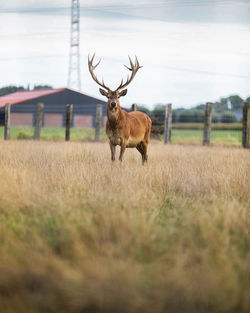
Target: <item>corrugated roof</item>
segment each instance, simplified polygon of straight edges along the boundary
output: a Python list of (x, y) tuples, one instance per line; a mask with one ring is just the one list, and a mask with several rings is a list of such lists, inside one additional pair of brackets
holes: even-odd
[(18, 91), (14, 93), (8, 94), (4, 96), (0, 97), (0, 107), (4, 107), (6, 103), (10, 103), (11, 105), (16, 104), (21, 102), (30, 100), (35, 99), (40, 97), (45, 96), (59, 92), (63, 91), (67, 88), (60, 88), (58, 89), (45, 89), (41, 90), (23, 91)]

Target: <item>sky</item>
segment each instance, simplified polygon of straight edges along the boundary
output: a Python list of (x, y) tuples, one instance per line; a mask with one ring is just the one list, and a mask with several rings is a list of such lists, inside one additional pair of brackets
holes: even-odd
[[(126, 79), (128, 71), (122, 64), (128, 64), (128, 54), (133, 58), (135, 54), (143, 66), (129, 86), (127, 96), (121, 99), (122, 106), (128, 107), (133, 103), (143, 104), (151, 108), (158, 103), (172, 103), (174, 108), (194, 106), (198, 104), (217, 100), (221, 97), (237, 94), (244, 98), (250, 96), (250, 0), (128, 0), (80, 0), (81, 9), (80, 28), (81, 84), (82, 92), (101, 98), (99, 87), (92, 79), (88, 71), (87, 60), (88, 54), (96, 51), (96, 57), (102, 60), (96, 71), (99, 78), (104, 78), (105, 84), (114, 89), (118, 86), (122, 77)], [(49, 84), (56, 88), (67, 86), (70, 39), (70, 0), (0, 0), (0, 87), (12, 84), (19, 85)]]

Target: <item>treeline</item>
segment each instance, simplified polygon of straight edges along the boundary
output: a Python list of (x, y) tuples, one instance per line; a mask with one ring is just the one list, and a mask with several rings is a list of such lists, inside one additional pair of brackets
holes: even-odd
[[(222, 98), (218, 101), (214, 103), (213, 108), (212, 123), (233, 123), (240, 122), (242, 118), (242, 107), (244, 101), (250, 101), (250, 97), (244, 100), (239, 95), (233, 95), (225, 98)], [(204, 117), (205, 104), (201, 104), (189, 109), (181, 108), (173, 109), (172, 114), (172, 119), (173, 123), (203, 123)], [(163, 121), (165, 114), (165, 104), (156, 104), (153, 110), (150, 110), (144, 106), (137, 105), (137, 109), (146, 113), (151, 116), (154, 120)]]
[(7, 86), (0, 88), (0, 96), (2, 96), (19, 91), (40, 90), (38, 89), (48, 89), (53, 88), (52, 86), (48, 85), (34, 85), (33, 90), (32, 88), (31, 90), (29, 85), (26, 87), (20, 86), (10, 85), (8, 86)]

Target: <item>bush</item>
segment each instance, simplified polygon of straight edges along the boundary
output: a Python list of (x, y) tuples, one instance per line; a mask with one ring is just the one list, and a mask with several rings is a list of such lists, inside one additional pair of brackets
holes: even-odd
[(213, 114), (212, 117), (212, 123), (219, 123), (220, 121), (220, 115), (218, 114)]
[(28, 134), (23, 131), (19, 131), (17, 135), (17, 139), (21, 140), (26, 139), (32, 139), (33, 137), (32, 136)]
[(224, 123), (235, 123), (237, 122), (237, 118), (231, 111), (227, 111), (223, 113), (222, 112), (221, 118), (221, 122)]
[(150, 110), (146, 107), (141, 105), (137, 105), (137, 109), (138, 111), (143, 112), (149, 115), (150, 115)]
[(164, 120), (165, 114), (165, 105), (161, 104), (159, 104), (155, 106), (152, 112), (152, 116), (155, 117), (157, 117), (163, 120)]
[(198, 110), (183, 110), (179, 115), (178, 121), (182, 123), (202, 123), (204, 120), (204, 111)]

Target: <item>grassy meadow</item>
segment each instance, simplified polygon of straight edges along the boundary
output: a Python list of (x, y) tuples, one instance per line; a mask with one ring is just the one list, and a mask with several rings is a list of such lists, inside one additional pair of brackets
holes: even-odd
[(160, 143), (151, 143), (149, 149), (149, 163), (142, 167), (139, 153), (134, 149), (126, 149), (123, 163), (111, 163), (108, 143), (55, 142), (51, 141), (14, 140), (6, 141), (0, 140), (0, 312), (9, 313), (81, 313), (121, 313), (154, 313), (177, 312), (204, 313), (219, 312), (231, 313), (250, 312), (250, 152), (240, 148), (175, 145), (164, 146)]
[[(218, 124), (217, 129), (211, 131), (211, 144), (214, 145), (241, 146), (242, 136), (242, 132), (239, 127), (239, 124)], [(171, 139), (172, 143), (177, 144), (192, 144), (201, 145), (203, 136), (202, 124), (177, 124), (172, 130), (172, 135)], [(65, 129), (60, 127), (43, 127), (41, 133), (41, 140), (63, 141), (65, 138)], [(95, 132), (94, 128), (71, 128), (71, 141), (93, 141)], [(21, 140), (28, 139), (32, 139), (34, 134), (34, 127), (15, 127), (11, 127), (10, 131), (10, 135), (11, 139), (16, 139)], [(102, 129), (100, 139), (102, 142), (106, 141), (106, 137), (104, 129)], [(4, 138), (4, 128), (0, 126), (0, 138)], [(184, 129), (186, 127), (190, 127), (194, 129)], [(163, 134), (159, 139), (163, 140)], [(182, 130), (180, 126), (184, 127)], [(174, 128), (178, 126), (178, 129)]]

